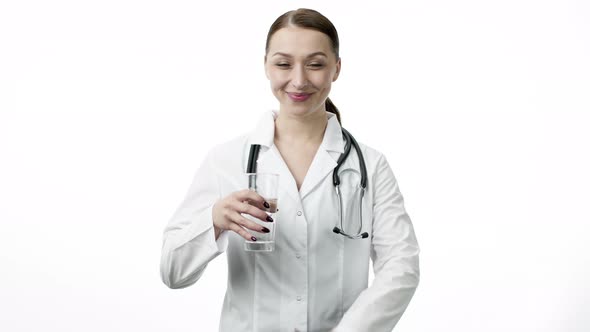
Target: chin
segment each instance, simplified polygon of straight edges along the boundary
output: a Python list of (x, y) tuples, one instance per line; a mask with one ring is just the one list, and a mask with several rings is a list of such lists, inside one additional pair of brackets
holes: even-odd
[(314, 108), (312, 106), (303, 104), (298, 104), (294, 105), (291, 103), (288, 103), (281, 105), (281, 109), (289, 113), (302, 115), (303, 114), (307, 114), (313, 112)]

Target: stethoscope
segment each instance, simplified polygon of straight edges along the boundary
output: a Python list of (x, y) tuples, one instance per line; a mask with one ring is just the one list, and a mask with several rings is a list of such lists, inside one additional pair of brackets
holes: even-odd
[[(342, 235), (350, 239), (357, 239), (368, 238), (368, 232), (359, 233), (362, 231), (362, 203), (367, 183), (367, 173), (364, 159), (358, 144), (352, 135), (342, 127), (342, 132), (345, 142), (344, 153), (339, 158), (333, 172), (333, 183), (335, 187), (336, 195), (338, 196), (339, 212), (340, 227), (334, 226), (333, 231), (334, 233)], [(349, 154), (352, 146), (354, 146), (358, 156), (361, 175), (359, 208), (359, 227), (355, 235), (348, 234), (344, 231), (343, 222), (342, 199), (340, 191), (340, 179), (338, 175), (338, 170)], [(252, 144), (250, 148), (248, 163), (246, 173), (256, 173), (257, 166), (256, 161), (257, 161), (260, 148), (260, 144)]]

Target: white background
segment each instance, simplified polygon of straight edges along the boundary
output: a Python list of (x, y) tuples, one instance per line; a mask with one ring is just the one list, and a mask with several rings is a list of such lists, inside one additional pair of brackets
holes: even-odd
[(216, 331), (226, 284), (226, 261), (224, 255), (211, 262), (200, 282), (184, 290), (169, 290), (159, 279), (159, 264), (162, 232), (209, 148), (252, 129), (261, 113), (277, 106), (263, 71), (264, 41), (272, 21), (285, 11), (303, 6), (318, 9), (335, 23), (341, 38), (342, 73), (332, 88), (331, 98), (341, 111), (344, 125), (362, 142), (383, 152), (395, 171), (421, 246), (421, 285), (395, 331), (536, 331), (590, 331), (589, 159), (590, 125), (590, 3), (582, 0), (438, 1), (353, 2), (333, 1), (218, 1), (203, 5), (196, 1), (2, 1), (0, 14), (0, 331)]

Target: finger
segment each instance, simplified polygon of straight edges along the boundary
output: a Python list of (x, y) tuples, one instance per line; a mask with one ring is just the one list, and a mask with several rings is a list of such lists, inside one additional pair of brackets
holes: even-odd
[(231, 223), (229, 227), (230, 230), (233, 231), (242, 237), (246, 240), (251, 241), (255, 241), (256, 238), (249, 233), (243, 228), (239, 225), (235, 223)]
[(239, 213), (235, 212), (231, 219), (233, 222), (249, 230), (260, 233), (268, 233), (269, 229), (257, 223), (256, 222), (245, 217)]
[(264, 202), (265, 204), (265, 199), (259, 194), (255, 191), (249, 189), (245, 189), (237, 192), (238, 198), (241, 202), (248, 200), (250, 203), (254, 203), (253, 205), (257, 206), (261, 208), (265, 207)]
[(243, 202), (256, 207), (257, 208), (261, 210), (263, 210), (265, 209), (264, 204), (257, 201), (253, 201), (249, 199), (247, 199), (243, 201)]
[(254, 217), (262, 221), (267, 222), (272, 222), (274, 221), (265, 211), (258, 208), (247, 203), (239, 202), (235, 202), (235, 205), (233, 206), (234, 210), (240, 213), (244, 213)]

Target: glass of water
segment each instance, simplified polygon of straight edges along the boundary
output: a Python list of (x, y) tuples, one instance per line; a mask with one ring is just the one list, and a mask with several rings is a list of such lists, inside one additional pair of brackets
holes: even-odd
[(270, 230), (270, 233), (261, 233), (247, 229), (256, 237), (257, 241), (250, 241), (246, 240), (244, 244), (244, 249), (247, 251), (256, 251), (269, 252), (274, 250), (276, 227), (277, 221), (275, 215), (277, 211), (278, 187), (279, 175), (272, 173), (246, 173), (246, 179), (249, 189), (255, 191), (269, 203), (270, 208), (262, 207), (266, 212), (274, 221), (272, 222), (262, 221), (248, 214), (241, 214), (246, 218)]

